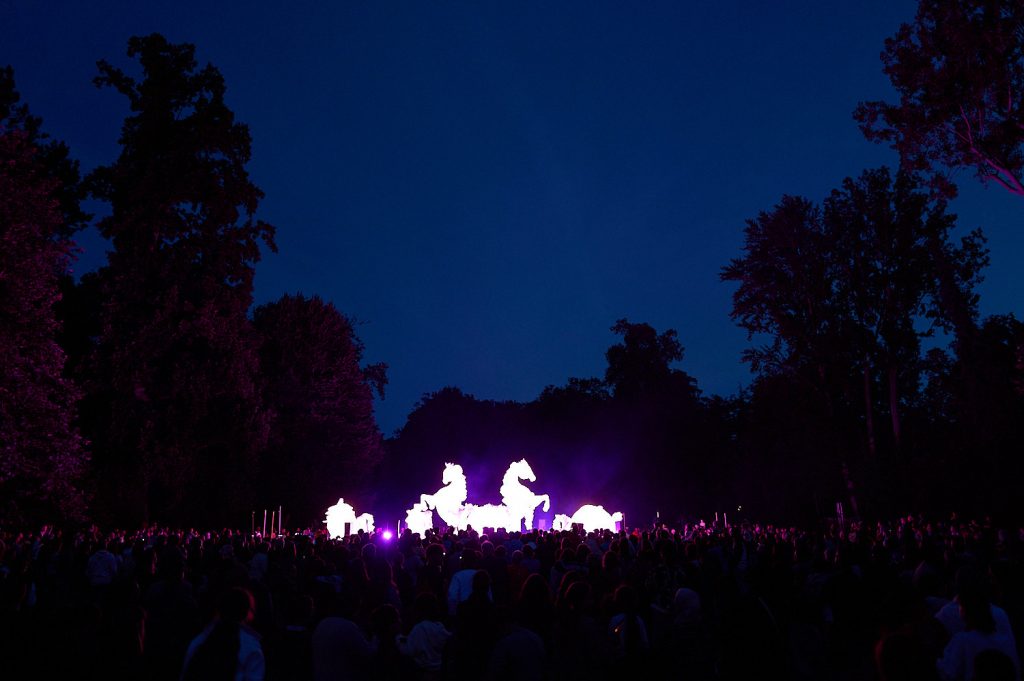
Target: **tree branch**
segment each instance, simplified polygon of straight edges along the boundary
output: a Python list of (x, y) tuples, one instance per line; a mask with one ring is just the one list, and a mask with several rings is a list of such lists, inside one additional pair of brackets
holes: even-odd
[(969, 150), (973, 153), (994, 171), (994, 174), (986, 176), (995, 180), (1012, 194), (1024, 196), (1024, 186), (1013, 173), (997, 164), (984, 154), (972, 146)]
[(965, 112), (962, 103), (959, 107), (962, 119), (966, 125), (967, 135), (967, 141), (972, 148), (974, 145), (972, 127), (968, 117)]

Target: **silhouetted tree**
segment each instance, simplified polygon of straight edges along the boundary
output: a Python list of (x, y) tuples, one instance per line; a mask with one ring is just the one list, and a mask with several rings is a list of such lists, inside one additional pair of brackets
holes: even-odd
[(33, 148), (33, 154), (40, 174), (52, 181), (51, 197), (57, 202), (57, 208), (61, 215), (60, 224), (55, 227), (55, 236), (68, 238), (85, 226), (91, 217), (82, 210), (81, 202), (85, 197), (85, 190), (81, 181), (79, 163), (70, 156), (69, 148), (61, 141), (53, 139), (42, 130), (42, 121), (39, 117), (32, 115), (28, 107), (20, 101), (20, 96), (15, 87), (13, 69), (9, 66), (0, 68), (0, 128), (19, 131)]
[[(962, 359), (940, 348), (932, 348), (924, 357), (926, 383), (922, 398), (922, 409), (930, 427), (921, 434), (922, 444), (931, 454), (920, 466), (918, 474), (923, 486), (934, 490), (939, 499), (931, 502), (941, 508), (963, 508), (967, 511), (990, 513), (1008, 510), (1015, 515), (1019, 506), (1014, 484), (1024, 472), (1024, 463), (1019, 454), (1021, 440), (1024, 436), (1024, 325), (1010, 314), (988, 317), (979, 327), (977, 339), (978, 352), (969, 373), (978, 389), (972, 392), (966, 382)], [(958, 483), (950, 488), (948, 481), (954, 479)], [(980, 493), (964, 493), (965, 489)]]
[(931, 173), (932, 188), (948, 197), (956, 192), (948, 172), (960, 168), (972, 169), (981, 180), (995, 182), (1013, 194), (1024, 196), (1024, 107), (1024, 5), (1016, 0), (920, 0), (914, 23), (902, 25), (894, 37), (887, 39), (882, 57), (884, 68), (899, 96), (898, 104), (876, 101), (862, 103), (854, 113), (868, 139), (888, 143), (899, 152), (904, 170)]
[[(935, 249), (954, 258), (963, 257), (963, 249), (950, 248), (948, 236), (956, 217), (946, 213), (944, 203), (932, 203), (909, 174), (901, 173), (894, 180), (886, 167), (863, 172), (856, 180), (849, 178), (825, 200), (824, 220), (830, 246), (827, 257), (834, 259), (836, 307), (848, 321), (843, 334), (854, 347), (852, 355), (863, 358), (864, 395), (868, 422), (874, 409), (871, 391), (873, 384), (880, 384), (889, 416), (892, 440), (898, 446), (902, 437), (901, 406), (916, 397), (919, 383), (920, 337), (931, 335), (931, 329), (920, 323), (926, 318), (945, 319), (941, 284), (945, 255), (936, 261)], [(972, 259), (968, 279), (972, 281), (980, 270), (982, 263)]]
[(754, 372), (766, 374), (784, 374), (806, 381), (827, 402), (831, 403), (832, 365), (838, 359), (836, 343), (842, 316), (833, 292), (834, 262), (826, 257), (829, 246), (820, 208), (805, 198), (784, 196), (778, 205), (746, 223), (744, 257), (734, 259), (722, 270), (721, 279), (740, 284), (733, 295), (732, 318), (747, 331), (750, 339), (767, 339), (769, 343), (745, 350), (743, 356)]
[[(273, 414), (267, 451), (263, 460), (263, 498), (273, 505), (282, 504), (289, 509), (289, 518), (306, 525), (322, 520), (324, 510), (342, 496), (361, 509), (371, 506), (367, 486), (372, 472), (383, 456), (381, 436), (374, 419), (371, 376), (359, 365), (364, 347), (355, 335), (351, 322), (331, 304), (319, 298), (287, 295), (276, 301), (256, 308), (253, 321), (261, 340), (260, 361), (266, 409)], [(369, 367), (375, 380), (385, 378), (383, 365)]]
[(681, 360), (683, 356), (683, 348), (679, 342), (676, 331), (671, 329), (660, 334), (647, 323), (631, 323), (621, 318), (611, 329), (617, 335), (622, 336), (622, 341), (610, 347), (606, 353), (607, 365), (605, 381), (617, 399), (634, 399), (646, 395), (654, 395), (674, 391), (696, 395), (694, 379), (680, 370), (672, 368), (672, 364)]
[[(949, 329), (958, 316), (972, 327), (976, 298), (974, 289), (986, 260), (980, 232), (970, 234), (956, 247), (948, 238), (956, 217), (946, 213), (942, 201), (931, 201), (909, 174), (900, 173), (894, 180), (885, 168), (866, 172), (856, 179), (849, 178), (818, 208), (805, 199), (787, 197), (771, 211), (747, 223), (745, 255), (723, 269), (722, 279), (740, 283), (735, 293), (733, 315), (753, 338), (767, 335), (771, 343), (747, 351), (745, 355), (761, 378), (774, 376), (773, 382), (756, 381), (753, 388), (754, 404), (773, 409), (771, 400), (759, 400), (764, 391), (782, 394), (793, 392), (778, 381), (784, 378), (817, 397), (812, 400), (788, 398), (794, 405), (809, 411), (803, 417), (776, 415), (789, 421), (803, 421), (805, 431), (823, 438), (800, 446), (837, 456), (836, 467), (849, 487), (861, 467), (851, 464), (854, 427), (860, 424), (869, 461), (880, 448), (880, 431), (875, 420), (876, 413), (889, 413), (889, 443), (898, 448), (904, 439), (903, 411), (916, 403), (919, 391), (920, 337), (930, 334), (928, 319)], [(874, 463), (875, 480), (892, 479), (891, 470)], [(825, 430), (807, 423), (826, 423)]]
[(674, 329), (660, 333), (649, 325), (621, 320), (611, 329), (621, 338), (608, 349), (608, 381), (595, 378), (570, 378), (565, 386), (547, 386), (536, 400), (526, 403), (481, 400), (450, 387), (423, 397), (397, 435), (387, 443), (389, 463), (379, 485), (400, 499), (412, 499), (426, 488), (437, 489), (445, 461), (456, 461), (464, 466), (470, 483), (470, 502), (496, 501), (501, 475), (510, 461), (526, 456), (538, 477), (537, 488), (551, 494), (556, 512), (572, 512), (585, 503), (600, 503), (625, 510), (635, 524), (646, 524), (659, 510), (666, 520), (684, 512), (695, 513), (723, 488), (717, 471), (730, 463), (728, 425), (717, 416), (733, 410), (716, 403), (713, 409), (700, 399), (693, 377), (672, 366), (682, 358), (682, 349)]
[(40, 134), (39, 123), (18, 100), (11, 69), (0, 69), (0, 358), (0, 494), (0, 512), (9, 520), (51, 521), (60, 517), (78, 517), (84, 513), (86, 497), (80, 487), (87, 459), (83, 442), (73, 422), (79, 390), (64, 374), (65, 355), (56, 340), (59, 325), (54, 308), (60, 297), (58, 281), (68, 270), (74, 245), (67, 239), (81, 215), (77, 205), (77, 168), (66, 156), (66, 148)]
[(111, 213), (99, 222), (99, 231), (113, 243), (107, 264), (99, 273), (104, 301), (101, 330), (85, 414), (94, 438), (97, 473), (109, 507), (122, 523), (149, 517), (216, 523), (248, 512), (259, 452), (265, 443), (267, 422), (257, 390), (257, 349), (246, 314), (250, 305), (254, 264), (260, 259), (260, 242), (273, 249), (273, 227), (254, 218), (262, 193), (250, 180), (245, 167), (250, 158), (251, 134), (224, 103), (224, 79), (214, 66), (197, 67), (192, 44), (175, 45), (156, 34), (129, 40), (128, 55), (141, 63), (142, 75), (139, 79), (101, 60), (96, 85), (113, 87), (128, 100), (131, 110), (121, 131), (121, 154), (113, 164), (96, 169), (88, 179), (94, 197), (109, 202)]

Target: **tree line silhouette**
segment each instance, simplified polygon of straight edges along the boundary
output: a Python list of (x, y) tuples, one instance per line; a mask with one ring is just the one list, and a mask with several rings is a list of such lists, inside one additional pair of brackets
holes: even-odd
[[(529, 454), (539, 477), (560, 489), (567, 504), (590, 495), (638, 514), (702, 514), (717, 508), (782, 520), (832, 513), (836, 501), (865, 516), (923, 509), (1015, 513), (1013, 483), (1024, 471), (1020, 453), (1024, 424), (1024, 324), (1011, 314), (980, 318), (977, 288), (989, 259), (982, 231), (961, 232), (946, 202), (956, 193), (952, 172), (964, 167), (1014, 193), (1021, 193), (1024, 71), (1024, 9), (1014, 3), (923, 1), (915, 18), (886, 43), (883, 64), (901, 98), (898, 103), (866, 102), (854, 114), (869, 138), (893, 145), (901, 167), (870, 169), (842, 180), (822, 202), (789, 195), (747, 222), (742, 253), (722, 268), (721, 279), (735, 287), (731, 316), (750, 336), (751, 386), (730, 397), (706, 395), (680, 366), (685, 354), (678, 333), (623, 319), (616, 322), (603, 376), (571, 379), (526, 403), (483, 401), (450, 386), (424, 397), (395, 436), (385, 442), (373, 418), (373, 392), (384, 393), (386, 365), (362, 366), (363, 348), (350, 321), (328, 301), (296, 294), (253, 309), (252, 280), (262, 249), (275, 250), (275, 228), (256, 217), (263, 193), (248, 177), (251, 135), (224, 102), (225, 82), (215, 66), (199, 66), (193, 45), (170, 43), (158, 34), (130, 39), (135, 76), (102, 60), (96, 82), (129, 102), (117, 158), (83, 176), (66, 145), (50, 137), (18, 97), (11, 68), (0, 71), (0, 448), (0, 513), (10, 521), (90, 518), (125, 525), (147, 522), (243, 524), (251, 508), (284, 504), (294, 524), (314, 523), (337, 495), (391, 512), (437, 479), (444, 462), (455, 458), (486, 481), (490, 464)], [(76, 232), (93, 223), (110, 244), (106, 265), (75, 280), (69, 273)], [(86, 198), (107, 206), (99, 220), (82, 211)]]

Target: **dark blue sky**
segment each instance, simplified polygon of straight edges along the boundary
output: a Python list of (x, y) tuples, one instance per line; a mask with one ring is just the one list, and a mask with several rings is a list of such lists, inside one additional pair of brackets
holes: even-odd
[[(750, 379), (739, 357), (747, 339), (729, 318), (731, 286), (718, 282), (719, 269), (740, 252), (744, 221), (790, 192), (819, 200), (845, 176), (893, 160), (889, 151), (864, 141), (850, 115), (857, 102), (891, 94), (878, 57), (884, 39), (913, 14), (913, 2), (619, 2), (397, 3), (23, 2), (0, 0), (0, 62), (13, 64), (21, 93), (52, 134), (68, 142), (86, 169), (113, 159), (126, 104), (112, 91), (92, 88), (97, 58), (124, 66), (127, 37), (157, 31), (174, 41), (196, 43), (198, 59), (218, 66), (227, 80), (229, 103), (254, 134), (253, 178), (267, 193), (260, 215), (277, 226), (280, 251), (258, 265), (256, 297), (262, 303), (287, 292), (318, 293), (358, 320), (367, 360), (390, 364), (388, 398), (377, 406), (385, 434), (399, 427), (420, 395), (452, 384), (483, 398), (530, 400), (549, 384), (603, 373), (605, 349), (615, 340), (608, 328), (620, 317), (677, 330), (687, 353), (682, 365), (707, 392), (731, 393)], [(983, 313), (1023, 312), (1024, 201), (964, 177), (962, 197), (954, 204), (964, 230), (981, 225), (990, 239), (993, 261), (981, 290)], [(80, 272), (103, 262), (104, 243), (86, 234)]]

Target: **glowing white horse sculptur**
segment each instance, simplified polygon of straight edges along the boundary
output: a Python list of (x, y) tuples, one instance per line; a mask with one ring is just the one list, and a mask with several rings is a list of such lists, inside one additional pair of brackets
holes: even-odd
[(368, 533), (374, 531), (374, 517), (370, 514), (364, 513), (357, 516), (352, 506), (346, 502), (340, 497), (336, 504), (327, 509), (325, 522), (328, 532), (332, 538), (346, 536), (345, 523), (349, 524), (351, 533), (357, 533), (360, 529)]
[(616, 523), (621, 523), (623, 519), (622, 512), (617, 512), (610, 514), (601, 505), (583, 505), (571, 517), (564, 514), (556, 514), (551, 528), (558, 531), (571, 529), (574, 524), (581, 524), (586, 532), (605, 530), (616, 531)]
[(525, 521), (526, 529), (532, 529), (534, 509), (543, 503), (544, 512), (550, 509), (550, 499), (548, 495), (536, 495), (522, 484), (520, 480), (536, 481), (536, 477), (526, 459), (511, 463), (505, 474), (500, 490), (503, 501), (502, 505), (487, 504), (483, 505), (465, 504), (468, 494), (466, 477), (460, 465), (447, 462), (441, 479), (445, 486), (432, 495), (422, 494), (419, 502), (406, 512), (407, 526), (415, 532), (424, 532), (432, 526), (432, 515), (429, 509), (434, 509), (446, 524), (459, 530), (464, 530), (471, 525), (476, 529), (491, 528), (503, 528), (510, 531), (520, 531)]
[(422, 502), (416, 504), (406, 512), (406, 526), (410, 531), (421, 535), (425, 535), (427, 530), (433, 529), (433, 512)]
[(543, 511), (548, 512), (550, 508), (550, 497), (546, 494), (536, 495), (528, 488), (523, 485), (519, 480), (536, 481), (536, 475), (528, 463), (524, 458), (510, 465), (503, 479), (500, 491), (504, 505), (509, 508), (510, 519), (516, 523), (514, 530), (519, 532), (519, 520), (525, 523), (526, 530), (533, 529), (534, 512), (537, 506), (543, 504)]
[(480, 506), (467, 505), (468, 521), (475, 529), (490, 528), (502, 528), (508, 531), (521, 531), (524, 523), (527, 530), (532, 529), (535, 508), (543, 503), (543, 509), (546, 513), (550, 507), (550, 497), (546, 494), (536, 495), (521, 483), (522, 478), (531, 482), (536, 481), (536, 476), (526, 460), (522, 459), (510, 464), (504, 476), (500, 490), (503, 502), (501, 506), (488, 504)]
[[(448, 525), (460, 530), (465, 529), (466, 525), (464, 518), (465, 507), (463, 505), (468, 496), (466, 477), (460, 464), (446, 463), (442, 477), (442, 481), (445, 486), (432, 495), (423, 494), (420, 498), (420, 505), (426, 510), (435, 509), (442, 520)], [(416, 505), (406, 513), (408, 518), (410, 513), (416, 509)]]

